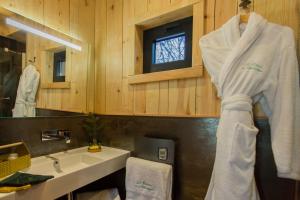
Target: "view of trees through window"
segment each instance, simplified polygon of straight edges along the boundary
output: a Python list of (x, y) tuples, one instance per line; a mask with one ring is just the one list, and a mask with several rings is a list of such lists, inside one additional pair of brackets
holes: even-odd
[(186, 37), (184, 33), (180, 33), (180, 34), (173, 35), (155, 40), (154, 44), (153, 45), (153, 56), (154, 56), (153, 60), (153, 64), (159, 64), (177, 61), (186, 59), (185, 58), (185, 43)]
[(187, 18), (181, 19), (176, 21), (165, 24), (143, 31), (143, 73), (149, 73), (162, 71), (173, 70), (190, 67), (192, 64), (192, 30), (193, 20), (191, 16)]

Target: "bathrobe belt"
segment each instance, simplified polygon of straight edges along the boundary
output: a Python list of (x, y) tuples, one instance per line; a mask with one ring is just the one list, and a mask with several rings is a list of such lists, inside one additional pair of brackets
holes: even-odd
[(227, 110), (243, 111), (247, 111), (252, 113), (252, 100), (250, 96), (244, 95), (232, 95), (234, 96), (225, 97), (222, 101), (222, 105), (221, 103), (222, 109), (222, 111)]
[(34, 102), (30, 102), (23, 100), (19, 100), (21, 99), (17, 100), (16, 99), (16, 104), (23, 104), (29, 106), (36, 106), (36, 103)]

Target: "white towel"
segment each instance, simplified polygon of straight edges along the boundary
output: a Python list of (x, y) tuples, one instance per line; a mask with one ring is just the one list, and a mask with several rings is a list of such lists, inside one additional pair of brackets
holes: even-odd
[(115, 188), (113, 189), (109, 189), (100, 191), (88, 192), (81, 193), (77, 194), (76, 199), (79, 200), (120, 200), (119, 194), (117, 189)]
[(130, 157), (127, 161), (126, 168), (126, 199), (129, 200), (171, 200), (172, 190), (172, 167), (171, 165), (155, 162), (150, 161), (137, 158)]

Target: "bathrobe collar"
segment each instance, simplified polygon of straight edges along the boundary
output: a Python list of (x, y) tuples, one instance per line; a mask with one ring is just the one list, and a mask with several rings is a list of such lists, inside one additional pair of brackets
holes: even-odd
[(263, 17), (258, 14), (254, 13), (253, 11), (250, 15), (246, 28), (243, 34), (241, 36), (240, 29), (240, 15), (237, 15), (233, 17), (226, 23), (222, 26), (222, 29), (227, 43), (229, 47), (233, 48), (237, 45), (240, 40), (247, 40), (248, 42), (252, 42), (259, 36), (263, 29), (265, 25), (266, 21)]
[(219, 79), (220, 89), (219, 96), (222, 96), (223, 91), (223, 87), (227, 76), (235, 65), (235, 62), (239, 60), (239, 59), (243, 54), (256, 40), (259, 37), (267, 23), (267, 21), (261, 16), (253, 12), (252, 12), (245, 30), (241, 36), (239, 25), (240, 19), (240, 15), (236, 15), (223, 25), (222, 30), (227, 44), (232, 50), (226, 59), (224, 64), (221, 68)]

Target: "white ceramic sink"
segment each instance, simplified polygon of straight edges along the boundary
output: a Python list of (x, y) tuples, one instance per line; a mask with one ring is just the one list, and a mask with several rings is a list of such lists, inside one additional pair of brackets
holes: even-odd
[(66, 173), (83, 168), (85, 168), (91, 165), (104, 161), (104, 160), (98, 157), (91, 155), (85, 151), (84, 152), (78, 151), (74, 152), (64, 152), (63, 154), (59, 153), (60, 154), (55, 154), (49, 155), (52, 157), (44, 156), (40, 157), (36, 159), (32, 159), (32, 165), (29, 169), (23, 170), (23, 172), (35, 174), (51, 174), (53, 175), (61, 173)]
[[(56, 163), (58, 163), (58, 165), (61, 169), (64, 173), (64, 171), (73, 170), (79, 168), (84, 167), (98, 163), (103, 161), (103, 159), (94, 157), (87, 155), (71, 155), (73, 156), (69, 156), (61, 157), (63, 158), (58, 157), (58, 161), (53, 161)], [(56, 168), (55, 166), (54, 168)]]
[(86, 147), (80, 148), (39, 157), (32, 159), (30, 168), (23, 170), (23, 172), (34, 174), (47, 175), (53, 175), (54, 178), (40, 184), (34, 186), (28, 190), (15, 192), (4, 194), (0, 194), (0, 200), (15, 200), (44, 199), (42, 200), (54, 199), (77, 189), (112, 173), (120, 169), (124, 168), (126, 164), (126, 159), (130, 156), (128, 151), (107, 147), (102, 147), (102, 151), (97, 153), (91, 153), (87, 152), (87, 146)]

